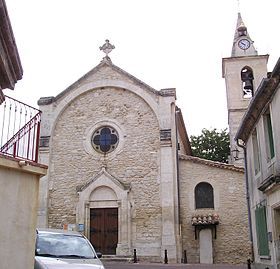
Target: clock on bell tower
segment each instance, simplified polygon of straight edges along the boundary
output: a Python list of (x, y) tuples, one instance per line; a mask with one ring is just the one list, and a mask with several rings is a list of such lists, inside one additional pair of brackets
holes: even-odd
[[(267, 76), (267, 67), (268, 55), (258, 55), (258, 53), (254, 46), (254, 43), (249, 35), (240, 13), (238, 13), (237, 23), (233, 43), (231, 57), (225, 58), (222, 59), (222, 75), (225, 80), (227, 101), (228, 119), (230, 139), (231, 154), (230, 161), (231, 163), (236, 164), (243, 165), (243, 150), (237, 146), (236, 142), (234, 139), (243, 116), (246, 111), (250, 101), (253, 97), (258, 88), (258, 86), (263, 78)], [(239, 158), (233, 153), (239, 150)]]

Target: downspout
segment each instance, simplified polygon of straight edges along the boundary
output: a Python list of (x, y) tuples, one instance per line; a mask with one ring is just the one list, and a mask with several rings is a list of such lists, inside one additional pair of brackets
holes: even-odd
[(177, 184), (178, 200), (178, 214), (179, 220), (178, 218), (179, 224), (180, 225), (181, 225), (180, 208), (180, 195), (179, 178), (179, 152), (178, 143), (179, 145), (178, 138), (177, 121), (177, 115), (178, 111), (176, 110), (175, 116), (175, 120), (176, 136), (176, 162), (177, 178)]
[(254, 254), (253, 239), (252, 228), (251, 211), (250, 202), (249, 183), (247, 165), (247, 154), (246, 145), (242, 140), (243, 144), (240, 144), (240, 140), (238, 138), (237, 141), (237, 145), (243, 149), (244, 153), (244, 163), (245, 175), (246, 193), (246, 198), (248, 215), (249, 229), (249, 237), (251, 244), (251, 249), (252, 261), (254, 261)]
[[(177, 120), (177, 115), (178, 111), (175, 107), (175, 119), (176, 137), (176, 161), (177, 179), (177, 184), (178, 202), (178, 216), (179, 232), (181, 244), (181, 252), (183, 249), (183, 242), (182, 238), (181, 223), (181, 212), (180, 208), (181, 204), (180, 197), (180, 188), (179, 183), (180, 185), (179, 174), (179, 152), (178, 143), (179, 145), (178, 138)], [(181, 259), (182, 261), (182, 257), (181, 255)], [(181, 254), (182, 256), (182, 253)]]

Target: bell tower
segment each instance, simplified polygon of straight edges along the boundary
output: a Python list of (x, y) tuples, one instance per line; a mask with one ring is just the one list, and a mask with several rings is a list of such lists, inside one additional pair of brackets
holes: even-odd
[(228, 117), (231, 153), (230, 159), (230, 163), (238, 165), (243, 165), (243, 150), (239, 147), (237, 145), (234, 139), (235, 136), (244, 114), (245, 113), (250, 101), (254, 96), (262, 79), (267, 77), (267, 63), (269, 55), (258, 55), (258, 53), (243, 21), (240, 13), (238, 13), (237, 23), (233, 43), (231, 57), (222, 59), (222, 75), (225, 80), (227, 101)]

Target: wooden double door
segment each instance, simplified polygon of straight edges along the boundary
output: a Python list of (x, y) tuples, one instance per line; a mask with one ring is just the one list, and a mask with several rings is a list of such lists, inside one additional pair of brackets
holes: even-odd
[(90, 240), (96, 251), (106, 255), (115, 255), (118, 241), (118, 208), (91, 208), (90, 211)]

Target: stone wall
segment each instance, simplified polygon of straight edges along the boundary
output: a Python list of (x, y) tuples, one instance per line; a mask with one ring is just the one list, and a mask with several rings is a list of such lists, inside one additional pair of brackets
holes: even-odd
[[(213, 263), (238, 264), (245, 264), (247, 259), (250, 258), (250, 247), (247, 208), (245, 192), (245, 180), (242, 170), (229, 165), (225, 165), (192, 157), (181, 157), (180, 162), (180, 194), (182, 233), (182, 249), (187, 251), (187, 263), (199, 263), (199, 237), (195, 239), (194, 227), (191, 223), (192, 216), (199, 214), (218, 213), (221, 222), (216, 226), (217, 230), (216, 239), (214, 237), (214, 229), (212, 230), (213, 238)], [(207, 182), (211, 184), (214, 190), (214, 209), (195, 209), (195, 203), (194, 190), (196, 185), (201, 182)]]
[[(131, 186), (130, 196), (133, 213), (132, 223), (136, 232), (133, 244), (137, 242), (152, 242), (159, 241), (161, 237), (161, 216), (159, 170), (159, 163), (158, 156), (160, 147), (159, 134), (159, 128), (156, 116), (146, 102), (134, 93), (124, 89), (106, 87), (88, 91), (75, 99), (70, 103), (57, 119), (51, 140), (50, 160), (49, 203), (49, 227), (61, 228), (64, 223), (76, 223), (76, 206), (78, 199), (77, 187), (90, 181), (105, 166), (106, 171), (123, 183)], [(106, 121), (108, 125), (113, 124), (118, 127), (120, 141), (117, 149), (106, 157), (90, 148), (90, 135), (96, 124), (106, 124)]]

